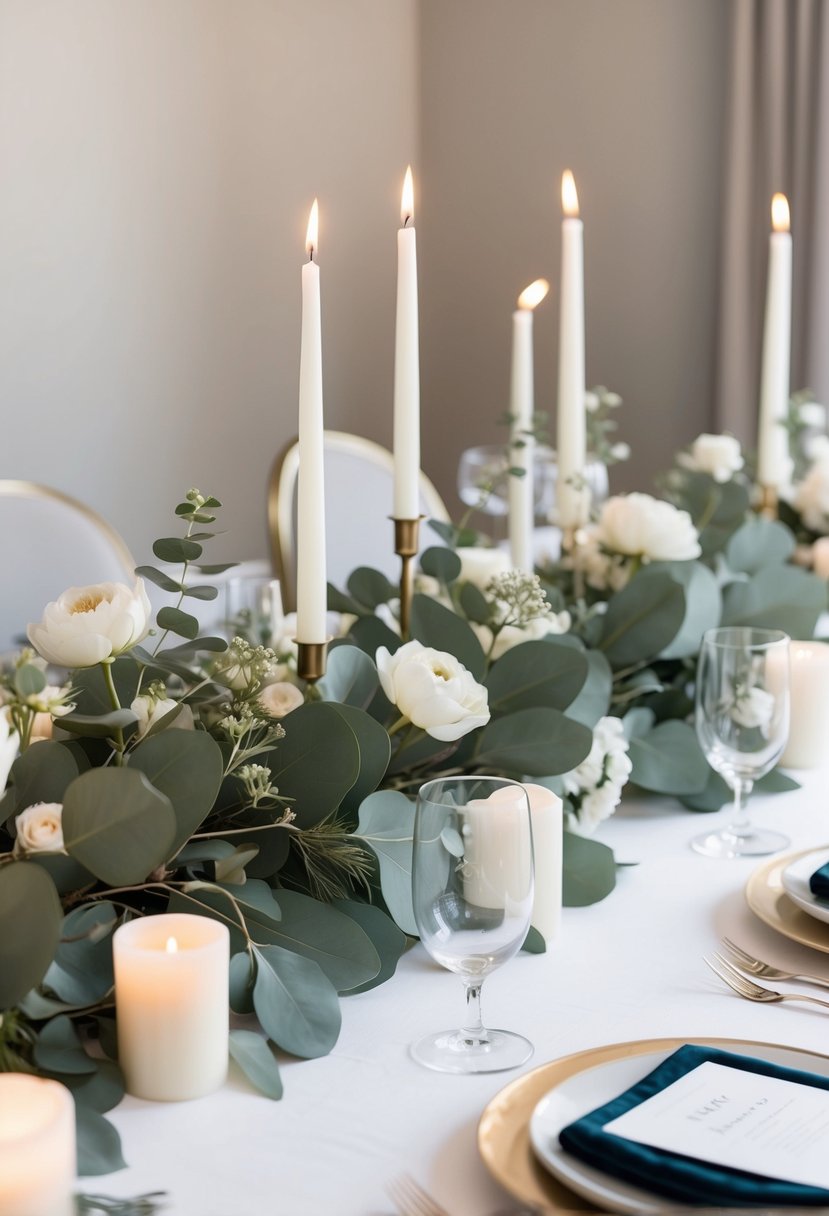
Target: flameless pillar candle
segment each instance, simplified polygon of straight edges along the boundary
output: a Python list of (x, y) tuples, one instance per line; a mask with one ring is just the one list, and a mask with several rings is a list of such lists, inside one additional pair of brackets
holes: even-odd
[(75, 1106), (70, 1091), (58, 1082), (20, 1073), (2, 1073), (0, 1077), (0, 1216), (72, 1216), (75, 1210), (72, 1192), (76, 1173)]
[(589, 511), (589, 494), (585, 481), (586, 454), (585, 389), (585, 339), (583, 265), (583, 224), (579, 217), (578, 198), (572, 172), (566, 169), (562, 178), (562, 206), (564, 213), (562, 232), (557, 423), (557, 494), (559, 523), (562, 528), (576, 528), (587, 522)]
[(419, 482), (420, 468), (420, 396), (419, 373), (418, 285), (417, 276), (416, 233), (413, 223), (413, 184), (412, 173), (410, 165), (405, 175), (401, 204), (402, 227), (398, 231), (397, 245), (398, 257), (394, 398), (394, 482), (393, 515), (395, 519), (416, 520), (420, 514)]
[(788, 202), (783, 194), (775, 194), (772, 201), (772, 232), (770, 236), (766, 304), (762, 360), (758, 446), (758, 480), (761, 486), (778, 490), (788, 479), (790, 469), (787, 431), (785, 427), (790, 389), (789, 381), (792, 273), (792, 246)]
[(789, 646), (790, 664), (790, 719), (789, 740), (779, 763), (785, 767), (813, 768), (823, 763), (829, 742), (829, 645), (819, 641), (792, 641)]
[(299, 443), (299, 465), (297, 499), (297, 613), (296, 640), (301, 643), (324, 643), (327, 637), (326, 624), (327, 594), (324, 491), (323, 403), (319, 266), (313, 260), (318, 247), (318, 203), (315, 198), (309, 218), (306, 243), (309, 260), (302, 268), (302, 316), (298, 427)]
[(533, 459), (535, 442), (533, 435), (534, 393), (533, 366), (533, 310), (546, 296), (550, 286), (545, 279), (539, 279), (530, 284), (519, 296), (517, 309), (513, 314), (513, 336), (511, 382), (511, 440), (510, 463), (513, 468), (523, 470), (523, 476), (512, 474), (509, 479), (509, 535), (512, 568), (531, 573), (534, 569), (533, 550), (534, 500)]
[(228, 997), (229, 971), (229, 932), (225, 925), (210, 918), (183, 914), (167, 914), (138, 918), (117, 928), (113, 940), (119, 1060), (129, 1093), (148, 1100), (175, 1101), (199, 1097), (220, 1088), (227, 1074), (229, 1030)]

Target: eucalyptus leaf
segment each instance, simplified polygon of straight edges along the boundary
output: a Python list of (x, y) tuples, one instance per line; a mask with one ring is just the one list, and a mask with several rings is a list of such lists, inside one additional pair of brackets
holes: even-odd
[(397, 588), (391, 584), (386, 576), (379, 571), (368, 567), (359, 567), (352, 572), (347, 583), (347, 589), (352, 597), (370, 611), (382, 604), (386, 603), (397, 595)]
[(648, 571), (666, 573), (683, 587), (685, 598), (685, 614), (679, 629), (672, 641), (660, 652), (660, 658), (671, 659), (692, 657), (698, 655), (702, 634), (719, 625), (722, 609), (722, 597), (716, 576), (708, 567), (699, 562), (654, 563)]
[(397, 963), (406, 947), (408, 940), (406, 936), (386, 913), (374, 905), (354, 900), (334, 900), (334, 907), (340, 912), (356, 921), (371, 941), (380, 959), (380, 969), (373, 978), (348, 990), (349, 995), (364, 992), (378, 986), (391, 978), (396, 969)]
[(402, 644), (400, 636), (394, 632), (377, 617), (373, 615), (369, 615), (360, 618), (350, 626), (349, 635), (357, 646), (373, 660), (379, 647), (384, 647), (394, 654)]
[(218, 588), (212, 585), (204, 584), (187, 586), (184, 590), (184, 596), (207, 602), (215, 600), (218, 596)]
[(436, 579), (445, 585), (455, 581), (459, 576), (462, 568), (460, 559), (455, 551), (445, 546), (432, 546), (423, 551), (419, 558), (420, 567), (423, 573)]
[(63, 914), (55, 885), (45, 870), (28, 862), (14, 862), (0, 868), (0, 1011), (14, 1007), (42, 980), (53, 958), (60, 936)]
[(709, 777), (709, 766), (701, 750), (693, 727), (683, 721), (669, 720), (658, 723), (646, 734), (633, 736), (630, 740), (629, 754), (632, 765), (630, 780), (642, 788), (655, 792), (679, 795), (697, 794), (704, 789)]
[(123, 1157), (119, 1135), (114, 1126), (99, 1113), (80, 1103), (76, 1103), (76, 1121), (78, 1164), (78, 1176), (97, 1176), (115, 1172), (127, 1167)]
[(383, 790), (370, 795), (362, 804), (359, 811), (359, 826), (354, 834), (367, 842), (378, 857), (383, 897), (395, 922), (403, 932), (416, 937), (418, 932), (414, 917), (411, 885), (412, 847), (415, 805), (399, 791)]
[(185, 538), (174, 537), (156, 540), (152, 547), (154, 555), (161, 561), (173, 563), (193, 562), (198, 560), (201, 556), (203, 551), (202, 547), (199, 543)]
[(790, 566), (765, 566), (745, 582), (733, 582), (725, 589), (722, 624), (781, 629), (793, 638), (811, 638), (819, 617), (826, 607), (827, 588), (824, 580), (809, 572)]
[[(101, 664), (73, 672), (72, 681), (72, 698), (76, 708), (76, 715), (97, 715), (109, 713), (113, 708), (110, 692)], [(120, 707), (129, 707), (136, 696), (143, 671), (132, 651), (130, 655), (121, 655), (108, 665)], [(148, 666), (152, 669), (152, 656), (147, 657)]]
[(588, 650), (584, 652), (588, 667), (588, 675), (581, 690), (574, 700), (567, 708), (567, 716), (592, 729), (602, 717), (608, 714), (612, 694), (613, 674), (609, 663), (602, 652), (597, 650)]
[(731, 570), (748, 574), (755, 574), (765, 565), (780, 565), (788, 561), (794, 551), (796, 543), (794, 535), (784, 524), (754, 514), (730, 537), (725, 549), (725, 558)]
[(246, 950), (241, 950), (231, 956), (230, 965), (229, 1000), (231, 1009), (239, 1015), (246, 1015), (253, 1012), (253, 985), (255, 977), (255, 968)]
[(168, 574), (154, 567), (147, 565), (136, 567), (135, 574), (151, 582), (166, 592), (173, 594), (180, 594), (183, 589), (182, 583), (174, 579)]
[(302, 1058), (313, 1058), (328, 1054), (339, 1036), (341, 1016), (336, 990), (317, 964), (309, 959), (275, 945), (254, 948), (257, 970), (253, 998), (256, 1015), (267, 1035), (284, 1050)]
[(493, 617), (493, 605), (488, 601), (479, 588), (470, 582), (466, 581), (461, 585), (458, 598), (462, 612), (469, 621), (487, 626)]
[(681, 586), (670, 575), (663, 572), (650, 573), (643, 571), (633, 577), (627, 586), (609, 598), (606, 615), (602, 618), (602, 630), (599, 646), (614, 669), (642, 662), (662, 652), (677, 637), (686, 614), (685, 594)]
[(278, 1063), (268, 1042), (263, 1036), (253, 1031), (242, 1029), (234, 1029), (230, 1031), (229, 1044), (230, 1055), (246, 1076), (259, 1091), (272, 1100), (280, 1100), (283, 1095), (283, 1087), (279, 1071)]
[(584, 652), (569, 646), (562, 646), (546, 641), (528, 641), (519, 644), (506, 651), (493, 665), (486, 679), (491, 711), (502, 713), (539, 706), (564, 710), (570, 705), (584, 687), (589, 671), (588, 661)]
[(252, 934), (258, 941), (265, 940), (310, 959), (316, 963), (338, 991), (347, 991), (372, 981), (380, 971), (381, 960), (370, 939), (356, 920), (338, 911), (331, 905), (290, 889), (280, 889), (277, 894), (282, 915), (279, 924), (258, 927)]
[(221, 783), (224, 765), (221, 749), (214, 739), (204, 731), (171, 730), (146, 738), (131, 753), (130, 768), (142, 772), (153, 787), (169, 799), (175, 815), (176, 827), (166, 860), (184, 846), (213, 808)]
[(165, 606), (157, 612), (157, 623), (160, 629), (172, 632), (187, 639), (193, 640), (197, 638), (200, 628), (198, 618), (175, 607)]
[(118, 731), (126, 731), (137, 723), (137, 716), (131, 709), (123, 708), (96, 715), (86, 715), (74, 713), (63, 716), (60, 720), (60, 728), (71, 733), (94, 738), (109, 739), (115, 737)]
[(76, 1104), (101, 1114), (113, 1109), (118, 1105), (125, 1093), (124, 1079), (119, 1066), (110, 1059), (91, 1059), (95, 1069), (92, 1073), (60, 1074), (56, 1077), (71, 1090)]
[(16, 669), (14, 680), (15, 689), (20, 697), (24, 699), (31, 696), (37, 696), (46, 686), (47, 681), (45, 673), (38, 667), (31, 663), (24, 663)]
[(64, 744), (53, 740), (43, 740), (22, 752), (13, 763), (10, 775), (14, 793), (14, 813), (19, 813), (25, 808), (38, 802), (61, 803), (67, 787), (78, 775), (78, 765), (72, 754)]
[(51, 1073), (72, 1074), (93, 1074), (96, 1070), (96, 1061), (85, 1052), (70, 1017), (64, 1014), (53, 1018), (44, 1025), (39, 1034), (34, 1049), (34, 1061), (40, 1068)]
[(150, 872), (171, 856), (177, 821), (169, 798), (153, 787), (138, 768), (106, 768), (91, 769), (77, 778), (67, 788), (64, 799), (62, 821), (65, 846), (69, 854), (99, 878), (112, 886), (131, 885), (143, 881)]
[(563, 855), (563, 901), (565, 906), (586, 906), (602, 900), (614, 889), (616, 880), (616, 864), (612, 850), (605, 845), (570, 832), (565, 832)]
[(552, 776), (576, 768), (589, 753), (592, 743), (592, 731), (553, 708), (537, 707), (521, 710), (506, 717), (492, 720), (483, 728), (475, 758), (476, 767), (481, 770), (490, 770), (518, 776)]
[(266, 755), (272, 778), (283, 797), (292, 798), (298, 826), (304, 829), (315, 825), (337, 808), (360, 776), (360, 751), (354, 733), (333, 704), (310, 702), (291, 712), (287, 734)]
[(530, 926), (521, 948), (523, 951), (534, 954), (541, 954), (546, 953), (547, 948), (545, 939), (538, 929)]
[(112, 903), (102, 901), (74, 909), (64, 917), (60, 940), (52, 963), (44, 979), (44, 985), (61, 1000), (76, 1005), (91, 1005), (102, 999), (114, 985), (111, 936), (118, 920), (118, 912)]
[(324, 700), (366, 709), (374, 697), (379, 687), (379, 677), (373, 660), (363, 651), (356, 646), (342, 645), (333, 649), (328, 658), (326, 673), (318, 688)]
[(486, 659), (479, 640), (469, 625), (446, 606), (422, 594), (415, 594), (412, 601), (411, 618), (411, 636), (425, 646), (452, 654), (479, 681), (483, 678), (486, 667)]
[(387, 730), (377, 721), (359, 708), (349, 705), (335, 705), (337, 710), (352, 730), (359, 749), (359, 774), (355, 783), (345, 796), (342, 805), (344, 814), (356, 812), (362, 800), (378, 788), (387, 770), (391, 754), (391, 742)]

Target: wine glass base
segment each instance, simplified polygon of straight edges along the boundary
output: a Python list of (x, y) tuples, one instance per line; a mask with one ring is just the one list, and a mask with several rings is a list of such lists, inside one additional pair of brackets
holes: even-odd
[(411, 1045), (410, 1051), (413, 1058), (423, 1066), (437, 1071), (461, 1074), (487, 1073), (513, 1069), (526, 1062), (533, 1054), (533, 1044), (521, 1035), (503, 1030), (485, 1030), (482, 1037), (473, 1037), (461, 1030), (448, 1030), (425, 1036)]
[(690, 843), (692, 849), (702, 855), (715, 858), (730, 859), (748, 856), (760, 856), (774, 853), (783, 850), (791, 843), (789, 838), (781, 833), (768, 830), (752, 829), (740, 834), (726, 830), (708, 832), (693, 838)]

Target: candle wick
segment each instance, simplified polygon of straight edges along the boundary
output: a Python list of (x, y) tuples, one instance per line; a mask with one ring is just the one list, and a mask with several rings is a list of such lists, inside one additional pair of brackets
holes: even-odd
[(309, 251), (309, 261), (312, 262), (314, 261), (314, 249), (312, 246)]
[(407, 227), (412, 218), (411, 215), (406, 215), (404, 219), (403, 228)]

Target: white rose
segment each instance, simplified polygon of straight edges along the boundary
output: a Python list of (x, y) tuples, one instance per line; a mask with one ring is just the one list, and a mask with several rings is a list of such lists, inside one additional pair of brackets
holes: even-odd
[[(160, 720), (175, 709), (179, 702), (171, 698), (156, 697), (151, 694), (145, 694), (134, 699), (130, 707), (137, 717), (137, 735), (139, 739), (147, 734)], [(174, 719), (169, 723), (167, 727), (189, 730), (195, 729), (194, 717), (191, 706), (184, 704)]]
[(590, 834), (596, 830), (600, 823), (611, 816), (619, 803), (621, 796), (621, 791), (620, 787), (610, 782), (605, 782), (602, 786), (585, 795), (581, 802), (575, 825), (582, 834)]
[(640, 492), (610, 498), (603, 504), (596, 534), (601, 544), (613, 552), (650, 560), (692, 560), (701, 554), (697, 531), (688, 513), (677, 509), (669, 503)]
[(46, 852), (52, 853), (65, 851), (62, 827), (62, 803), (38, 803), (30, 806), (16, 816), (15, 822), (17, 835), (14, 850), (16, 855)]
[(678, 463), (691, 470), (707, 473), (718, 483), (724, 483), (732, 479), (733, 474), (743, 468), (744, 463), (739, 442), (733, 435), (703, 433), (694, 440), (689, 453), (681, 453), (678, 459)]
[(801, 404), (798, 411), (800, 421), (804, 426), (819, 429), (825, 429), (827, 420), (826, 409), (824, 405), (814, 401), (808, 401)]
[(68, 589), (55, 601), (47, 605), (41, 623), (28, 626), (28, 637), (37, 651), (50, 663), (67, 668), (89, 667), (127, 651), (142, 641), (149, 631), (151, 608), (142, 579), (138, 578), (132, 589), (121, 583), (104, 583)]
[(508, 553), (498, 548), (470, 547), (455, 550), (461, 563), (461, 571), (458, 580), (469, 582), (483, 591), (492, 578), (511, 570), (511, 561)]
[(12, 729), (6, 711), (0, 711), (0, 794), (5, 788), (11, 767), (18, 754), (19, 746), (19, 737), (16, 731)]
[(404, 644), (393, 656), (384, 646), (377, 650), (376, 661), (381, 684), (386, 697), (415, 725), (425, 730), (432, 737), (445, 742), (455, 741), (490, 720), (487, 689), (477, 683), (469, 671), (451, 654), (425, 647), (418, 640)]
[(275, 718), (282, 718), (300, 706), (304, 704), (304, 696), (297, 686), (288, 682), (277, 682), (266, 686), (258, 695), (258, 700), (269, 715)]

